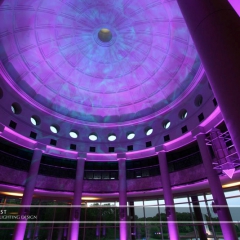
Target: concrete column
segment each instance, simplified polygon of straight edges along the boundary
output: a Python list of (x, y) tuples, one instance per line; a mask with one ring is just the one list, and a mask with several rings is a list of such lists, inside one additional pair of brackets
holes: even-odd
[(240, 157), (240, 126), (239, 121), (240, 117), (239, 104), (240, 106), (239, 89), (239, 83), (240, 69), (239, 65), (240, 61), (240, 49), (239, 45), (240, 39), (240, 22), (239, 17), (235, 11), (227, 0), (177, 0), (178, 3), (190, 32), (202, 62), (213, 91), (218, 103), (238, 154)]
[[(21, 208), (19, 212), (19, 215), (28, 215), (30, 211), (30, 207), (28, 206), (25, 207), (25, 205), (31, 205), (33, 195), (36, 182), (38, 174), (40, 163), (42, 156), (42, 150), (36, 149), (35, 148), (31, 162), (30, 168), (28, 174), (25, 184), (22, 201), (21, 204)], [(27, 221), (21, 220), (16, 224), (14, 232), (13, 239), (14, 240), (23, 240), (24, 238), (26, 228), (27, 224)]]
[(81, 206), (82, 191), (83, 187), (84, 171), (85, 159), (83, 158), (78, 158), (77, 161), (76, 177), (75, 180), (74, 191), (73, 208), (71, 212), (70, 220), (71, 220), (70, 226), (69, 237), (68, 239), (71, 240), (78, 240), (79, 232), (79, 224), (81, 209), (80, 204)]
[[(217, 173), (213, 168), (212, 162), (211, 155), (205, 141), (205, 134), (201, 133), (197, 136), (197, 140), (205, 169), (209, 183), (212, 195), (213, 195), (214, 202), (216, 206), (217, 212), (221, 227), (224, 238), (225, 239), (238, 240), (235, 229), (234, 224), (231, 223), (232, 221), (231, 215), (228, 207), (227, 204), (219, 177)], [(220, 207), (222, 206), (227, 206), (225, 207)]]
[(203, 219), (200, 206), (198, 198), (198, 196), (191, 196), (193, 207), (194, 213), (197, 221), (202, 223), (200, 224), (198, 224), (198, 232), (200, 240), (207, 240), (207, 238), (204, 225), (203, 220)]
[(173, 197), (170, 180), (169, 175), (167, 162), (166, 153), (165, 151), (160, 151), (158, 154), (159, 164), (160, 166), (161, 178), (163, 190), (165, 203), (166, 207), (166, 212), (168, 224), (168, 228), (169, 236), (170, 240), (177, 240), (179, 239), (179, 235), (175, 210), (174, 205)]
[(127, 240), (128, 233), (127, 228), (127, 205), (127, 192), (126, 173), (126, 159), (122, 158), (124, 159), (120, 158), (122, 159), (118, 159), (119, 167), (119, 198), (120, 212), (119, 210), (120, 217), (119, 215), (120, 221), (120, 240)]
[(131, 223), (131, 240), (136, 240), (136, 232), (135, 217), (134, 203), (135, 202), (131, 201), (129, 203), (129, 212)]

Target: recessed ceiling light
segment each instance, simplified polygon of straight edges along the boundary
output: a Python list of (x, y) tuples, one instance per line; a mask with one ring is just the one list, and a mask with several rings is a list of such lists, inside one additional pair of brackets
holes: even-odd
[(57, 126), (53, 125), (51, 125), (50, 128), (51, 132), (56, 133), (58, 133), (59, 129)]
[(116, 135), (115, 134), (111, 134), (108, 136), (108, 140), (111, 141), (115, 141), (116, 139)]
[(195, 106), (197, 106), (198, 107), (202, 105), (203, 99), (202, 94), (201, 96), (200, 94), (196, 96), (195, 101), (194, 100)]
[(72, 131), (68, 134), (73, 138), (77, 138), (78, 137), (78, 133), (76, 131)]
[(146, 131), (146, 135), (148, 136), (152, 134), (153, 133), (153, 129), (152, 128), (148, 128)]
[(127, 139), (131, 140), (132, 139), (135, 137), (135, 133), (132, 132), (127, 135)]
[(92, 134), (89, 135), (89, 139), (92, 141), (96, 141), (97, 139), (97, 135), (92, 133)]

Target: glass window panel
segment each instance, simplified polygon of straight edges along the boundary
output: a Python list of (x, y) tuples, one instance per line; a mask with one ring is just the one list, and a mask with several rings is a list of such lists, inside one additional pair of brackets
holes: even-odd
[(115, 237), (115, 228), (113, 227), (108, 227), (103, 224), (101, 227), (101, 238), (99, 239), (103, 239), (105, 240), (110, 239), (108, 240), (113, 240), (117, 239)]
[(239, 196), (240, 196), (240, 192), (237, 188), (236, 190), (229, 191), (225, 191), (224, 193), (225, 197)]
[(159, 221), (160, 217), (159, 218), (158, 206), (146, 206), (144, 207), (145, 211), (145, 215), (146, 221)]
[(232, 218), (233, 221), (237, 221), (240, 222), (240, 206), (239, 208), (240, 202), (240, 197), (235, 197), (237, 198), (230, 198), (226, 199), (227, 201), (228, 206), (231, 214)]
[(140, 220), (138, 221), (144, 221), (143, 205), (143, 201), (136, 201), (134, 203), (134, 207), (135, 219), (136, 221)]
[(164, 205), (165, 204), (165, 200), (163, 199), (159, 199), (158, 202), (159, 205)]
[(137, 178), (141, 178), (142, 176), (141, 170), (136, 170), (135, 173), (135, 177)]
[(98, 238), (96, 237), (98, 237), (100, 233), (100, 229), (99, 226), (96, 225), (95, 227), (91, 227), (90, 229), (90, 227), (86, 227), (85, 230), (85, 240), (91, 240), (95, 239), (94, 240)]
[(39, 231), (35, 234), (38, 234), (38, 239), (48, 239), (50, 232), (51, 234), (52, 224), (46, 224), (44, 227), (44, 228), (40, 226), (39, 230), (36, 231)]
[(146, 177), (149, 176), (149, 170), (147, 169), (143, 169), (142, 172), (142, 177)]
[(21, 200), (23, 199), (20, 198), (7, 198), (6, 201), (7, 204), (21, 204)]
[(117, 172), (110, 172), (110, 179), (118, 179), (117, 174)]
[(144, 203), (145, 206), (151, 206), (158, 205), (157, 200), (145, 200)]
[(94, 172), (94, 179), (101, 179), (101, 172)]
[(174, 203), (181, 203), (188, 202), (188, 198), (186, 197), (182, 198), (174, 198)]
[[(100, 203), (87, 203), (87, 206), (89, 206), (85, 209), (86, 213), (86, 220), (89, 221), (90, 221), (90, 223), (86, 223), (87, 226), (90, 227), (96, 227), (97, 225), (96, 221), (97, 222), (101, 221), (101, 212)], [(93, 222), (92, 224), (91, 222), (92, 220)]]
[(89, 179), (93, 179), (93, 172), (88, 172), (90, 171), (86, 172), (86, 178)]
[(198, 200), (200, 201), (204, 201), (204, 196), (202, 195), (198, 195)]
[(179, 204), (175, 205), (175, 208), (177, 220), (179, 224), (178, 223), (179, 232), (181, 236), (185, 236), (186, 235), (190, 237), (195, 237), (194, 228), (192, 222), (192, 215), (188, 204), (184, 203), (186, 204)]
[(143, 223), (136, 223), (136, 238), (137, 240), (148, 239), (147, 237), (146, 239), (145, 224)]
[(102, 179), (109, 179), (109, 172), (103, 172), (102, 175)]
[(213, 198), (212, 194), (206, 194), (206, 199), (208, 200), (213, 199)]
[(156, 224), (147, 224), (146, 227), (146, 234), (147, 239), (160, 239), (162, 234), (161, 229), (161, 227), (159, 223), (154, 223)]

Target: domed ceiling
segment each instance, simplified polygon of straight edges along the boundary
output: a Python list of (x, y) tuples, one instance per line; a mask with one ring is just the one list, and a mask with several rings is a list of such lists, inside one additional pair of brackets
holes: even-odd
[(80, 120), (100, 123), (123, 122), (142, 118), (154, 113), (160, 112), (167, 106), (176, 102), (195, 80), (194, 78), (200, 66), (200, 61), (176, 1), (152, 0), (61, 0), (24, 0), (9, 0), (4, 2), (0, 9), (1, 18), (0, 33), (0, 55), (3, 66), (11, 78), (13, 86), (29, 99), (30, 103), (47, 108), (63, 115)]

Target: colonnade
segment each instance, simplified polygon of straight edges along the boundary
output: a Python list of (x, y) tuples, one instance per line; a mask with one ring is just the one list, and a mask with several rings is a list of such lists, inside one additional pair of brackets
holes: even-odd
[[(230, 239), (235, 240), (237, 238), (230, 212), (227, 206), (227, 204), (218, 174), (213, 168), (212, 163), (212, 158), (206, 142), (206, 135), (200, 131), (196, 136), (206, 173), (216, 208), (224, 239)], [(172, 240), (180, 239), (173, 198), (171, 182), (169, 175), (166, 153), (163, 146), (154, 148), (157, 154), (158, 154), (159, 164), (161, 175), (161, 180), (166, 208), (166, 213), (168, 225), (169, 237)], [(70, 221), (68, 235), (68, 240), (78, 240), (79, 232), (79, 224), (81, 208), (81, 203), (84, 174), (84, 167), (86, 158), (82, 157), (77, 157), (77, 165), (74, 189), (73, 207), (70, 216)], [(118, 154), (117, 158), (119, 165), (119, 202), (120, 240), (128, 240), (127, 204), (126, 154)], [(33, 155), (30, 167), (26, 181), (22, 200), (20, 214), (26, 215), (25, 214), (29, 213), (35, 186), (37, 180), (38, 172), (42, 156), (42, 150), (38, 149), (35, 149)], [(13, 239), (16, 240), (23, 240), (26, 228), (27, 222), (26, 220), (19, 220), (15, 227)], [(202, 239), (206, 239), (206, 235), (203, 229), (199, 228), (199, 234), (202, 234)], [(201, 220), (201, 213), (197, 212), (198, 220)], [(135, 239), (134, 233), (131, 240)], [(134, 224), (132, 224), (132, 228), (134, 229)], [(197, 208), (193, 210), (198, 211)]]
[[(177, 0), (203, 64), (205, 70), (218, 103), (238, 154), (240, 157), (240, 126), (239, 122), (240, 116), (239, 105), (240, 107), (239, 89), (235, 86), (239, 83), (240, 69), (240, 50), (239, 46), (240, 40), (240, 22), (239, 18), (227, 0), (219, 0), (215, 1), (203, 0)], [(217, 207), (223, 205), (227, 205), (219, 177), (215, 170), (213, 170), (211, 156), (205, 142), (205, 133), (200, 131), (196, 138), (199, 146), (207, 176), (220, 222), (224, 239), (229, 239), (233, 240), (237, 239), (236, 233), (234, 227), (230, 222), (232, 221), (228, 207)], [(177, 225), (172, 192), (169, 176), (166, 157), (166, 153), (164, 149), (157, 151), (159, 161), (164, 198), (166, 205), (166, 213), (168, 217), (168, 225), (170, 240), (180, 239)], [(69, 235), (69, 240), (77, 240), (79, 232), (79, 222), (80, 214), (79, 207), (81, 203), (82, 190), (84, 166), (85, 158), (78, 158), (77, 171), (75, 185), (73, 205), (77, 207), (72, 211)], [(118, 156), (119, 168), (119, 193), (120, 215), (120, 240), (127, 240), (127, 215), (126, 211), (127, 199), (126, 160), (124, 155)], [(25, 185), (22, 201), (22, 205), (27, 206), (21, 209), (22, 214), (28, 212), (32, 199), (42, 154), (41, 150), (35, 148), (27, 179)], [(25, 221), (19, 221), (16, 225), (13, 238), (15, 240), (23, 240), (27, 222)]]

